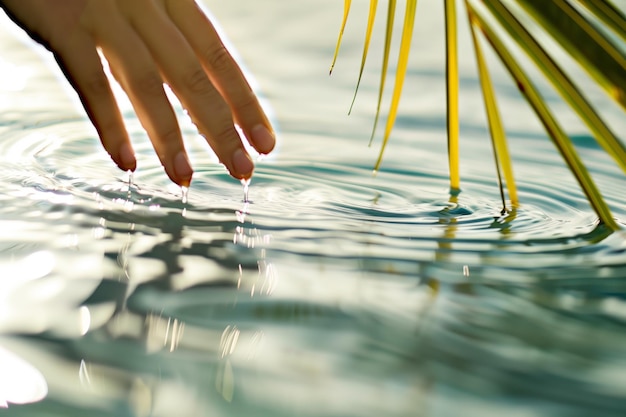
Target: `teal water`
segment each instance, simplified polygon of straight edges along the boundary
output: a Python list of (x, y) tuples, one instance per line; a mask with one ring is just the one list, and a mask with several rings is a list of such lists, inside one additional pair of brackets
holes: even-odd
[[(220, 167), (188, 122), (184, 127), (196, 173), (186, 204), (179, 189), (169, 184), (128, 105), (126, 115), (140, 163), (132, 182), (109, 161), (93, 131), (50, 63), (3, 19), (0, 25), (0, 300), (0, 416), (565, 416), (622, 416), (626, 411), (626, 233), (605, 231), (517, 91), (502, 71), (494, 74), (513, 154), (522, 204), (516, 212), (502, 216), (477, 80), (471, 59), (462, 59), (462, 193), (451, 203), (447, 183), (441, 15), (438, 2), (424, 0), (419, 4), (414, 51), (399, 118), (380, 173), (371, 176), (380, 141), (368, 147), (377, 91), (379, 38), (372, 45), (373, 51), (353, 113), (346, 117), (357, 76), (367, 7), (356, 1), (334, 76), (327, 75), (344, 4), (327, 0), (314, 2), (269, 0), (262, 2), (206, 2), (226, 30), (271, 107), (278, 127), (280, 146), (273, 156), (260, 160), (245, 203), (242, 186)], [(621, 225), (626, 220), (625, 178), (547, 86), (541, 87), (559, 114)], [(589, 83), (586, 90), (616, 132), (626, 132), (625, 115)], [(472, 56), (463, 40), (462, 57)]]

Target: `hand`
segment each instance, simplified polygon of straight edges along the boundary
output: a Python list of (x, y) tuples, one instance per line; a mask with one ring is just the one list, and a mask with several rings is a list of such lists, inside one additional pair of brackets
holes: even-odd
[(122, 170), (136, 170), (136, 161), (129, 137), (97, 51), (101, 51), (109, 63), (112, 73), (127, 94), (142, 125), (147, 132), (157, 154), (169, 177), (180, 186), (189, 186), (193, 173), (185, 149), (177, 119), (163, 89), (164, 81), (170, 86), (190, 115), (193, 121), (232, 176), (241, 179), (251, 177), (254, 166), (234, 127), (235, 122), (240, 126), (253, 147), (260, 153), (269, 153), (274, 147), (275, 139), (271, 126), (258, 101), (238, 66), (225, 48), (210, 21), (193, 0), (0, 0), (8, 15), (35, 39), (51, 50), (67, 78), (77, 92), (89, 117), (96, 129), (104, 147)]

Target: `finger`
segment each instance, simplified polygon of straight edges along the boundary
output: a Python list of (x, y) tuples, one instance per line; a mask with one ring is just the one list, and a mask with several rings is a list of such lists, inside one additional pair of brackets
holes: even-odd
[(139, 119), (150, 138), (156, 152), (170, 179), (179, 185), (189, 186), (193, 173), (184, 146), (177, 119), (164, 91), (162, 78), (148, 50), (138, 35), (117, 9), (114, 2), (99, 1), (90, 12), (90, 23), (92, 24), (98, 40), (116, 78), (127, 94)]
[(167, 81), (191, 116), (200, 131), (204, 135), (220, 160), (235, 178), (248, 178), (252, 175), (253, 163), (243, 146), (234, 126), (233, 117), (230, 108), (206, 74), (193, 51), (184, 37), (162, 9), (156, 6), (152, 0), (130, 2), (121, 0), (126, 7), (134, 29), (138, 32), (158, 64)]
[(71, 39), (61, 48), (56, 51), (55, 56), (63, 72), (76, 91), (91, 121), (98, 133), (103, 146), (120, 169), (134, 171), (136, 167), (136, 161), (128, 135), (108, 80), (103, 70), (101, 61), (96, 49), (96, 43), (87, 35), (78, 35)]
[(225, 47), (214, 27), (208, 18), (193, 0), (164, 0), (167, 12), (191, 46), (215, 85), (229, 104), (235, 115), (235, 119), (255, 149), (261, 153), (270, 153), (275, 145), (275, 135), (270, 123), (254, 93), (238, 65)]

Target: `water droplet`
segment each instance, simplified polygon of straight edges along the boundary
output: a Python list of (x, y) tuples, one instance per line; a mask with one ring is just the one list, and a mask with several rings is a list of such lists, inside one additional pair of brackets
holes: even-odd
[(127, 185), (126, 193), (127, 191), (127, 199), (130, 200), (132, 196), (131, 189), (132, 185), (133, 187), (134, 179), (133, 172), (129, 170), (127, 172), (128, 176)]
[(462, 269), (463, 269), (463, 276), (465, 277), (469, 277), (470, 275), (470, 269), (468, 265), (464, 265)]
[(241, 223), (245, 223), (245, 219), (247, 214), (248, 214), (248, 207), (249, 203), (245, 202), (243, 207), (242, 210), (237, 210), (236, 213), (236, 217), (238, 222)]
[(244, 195), (243, 202), (245, 203), (249, 203), (249, 191), (250, 179), (243, 179), (242, 178), (241, 183), (243, 186)]
[(181, 199), (183, 204), (187, 204), (188, 200), (188, 194), (189, 188), (185, 186), (181, 186), (182, 197)]

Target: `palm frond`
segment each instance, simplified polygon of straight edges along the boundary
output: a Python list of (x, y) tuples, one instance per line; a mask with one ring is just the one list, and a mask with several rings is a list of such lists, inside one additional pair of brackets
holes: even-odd
[(396, 0), (388, 0), (388, 4), (386, 28), (384, 51), (383, 52), (383, 60), (381, 70), (381, 74), (377, 104), (374, 123), (369, 143), (370, 147), (375, 135), (380, 113), (381, 105), (385, 87), (385, 81), (387, 77), (388, 66), (393, 32), (393, 28), (395, 19), (396, 4)]
[(406, 0), (406, 7), (404, 23), (402, 34), (394, 88), (391, 100), (390, 108), (383, 138), (380, 154), (373, 170), (378, 171), (382, 163), (383, 154), (391, 134), (395, 121), (400, 100), (403, 85), (406, 74), (408, 63), (411, 44), (413, 33), (416, 9), (417, 9), (417, 0)]
[(574, 148), (569, 138), (548, 108), (537, 89), (526, 74), (518, 64), (488, 23), (477, 14), (474, 10), (470, 8), (470, 19), (472, 23), (478, 25), (493, 48), (517, 83), (524, 96), (532, 107), (544, 126), (547, 132), (578, 181), (592, 206), (604, 224), (614, 230), (619, 229), (611, 214), (610, 210), (604, 201), (602, 196)]
[[(605, 36), (575, 8), (567, 0), (524, 0), (518, 2), (558, 43), (562, 45), (571, 56), (580, 64), (613, 99), (626, 109), (626, 57), (614, 44), (609, 37)], [(492, 0), (486, 3), (494, 5), (501, 2)], [(605, 0), (596, 0), (597, 3), (610, 4)], [(616, 19), (622, 14), (617, 12)]]
[[(599, 143), (615, 160), (620, 167), (626, 172), (626, 149), (589, 103), (571, 80), (519, 21), (502, 3), (492, 1), (485, 3), (504, 29), (514, 38), (519, 40), (519, 44), (527, 55), (550, 81), (564, 99), (586, 124), (597, 139)], [(626, 71), (626, 67), (621, 71)]]
[[(587, 100), (581, 90), (537, 39), (533, 31), (541, 30), (541, 36), (548, 35), (562, 47), (619, 106), (626, 110), (626, 58), (623, 52), (626, 39), (626, 19), (623, 13), (607, 0), (464, 0), (463, 5), (470, 23), (470, 29), (493, 148), (496, 172), (505, 211), (506, 205), (504, 189), (506, 184), (511, 204), (515, 209), (519, 202), (505, 133), (498, 109), (496, 97), (480, 42), (479, 33), (500, 59), (544, 127), (602, 223), (612, 230), (618, 229), (617, 223), (569, 138), (520, 64), (507, 49), (509, 44), (514, 43), (543, 74), (548, 81), (585, 124), (598, 143), (626, 174), (626, 146), (609, 127), (598, 110)], [(459, 146), (457, 36), (457, 0), (445, 0), (447, 116), (448, 152), (451, 194), (461, 190), (459, 170)], [(380, 152), (374, 170), (379, 169), (397, 115), (401, 92), (407, 68), (416, 10), (417, 0), (407, 0), (394, 88)], [(387, 73), (396, 4), (396, 0), (389, 0), (386, 31), (379, 94), (372, 138), (376, 130)], [(359, 83), (368, 49), (373, 21), (371, 8)], [(533, 22), (531, 31), (529, 21)]]
[[(512, 206), (516, 207), (519, 203), (513, 171), (512, 164), (506, 140), (506, 135), (503, 127), (498, 109), (496, 99), (489, 72), (480, 44), (477, 38), (475, 27), (472, 23), (471, 15), (468, 12), (468, 16), (470, 23), (470, 30), (473, 42), (480, 79), (485, 105), (493, 148), (499, 187), (503, 206), (502, 213), (506, 212), (506, 200), (505, 196), (501, 170), (503, 170)], [(467, 1), (465, 6), (469, 8)]]
[(338, 55), (343, 35), (347, 22), (350, 10), (351, 4), (351, 0), (344, 0), (344, 8), (343, 17), (339, 34), (333, 58), (329, 72), (329, 74), (332, 74)]
[(589, 11), (607, 28), (620, 38), (622, 42), (626, 42), (626, 19), (621, 11), (608, 2), (599, 2), (595, 0), (579, 0), (580, 4)]
[(358, 91), (361, 81), (367, 57), (372, 34), (377, 10), (378, 0), (370, 0), (370, 7), (368, 21), (365, 38), (361, 63), (356, 87), (352, 102), (348, 113), (350, 114), (352, 110)]
[(446, 81), (447, 103), (447, 128), (450, 181), (450, 190), (456, 192), (460, 191), (460, 162), (459, 139), (459, 85), (458, 62), (457, 30), (456, 27), (456, 3), (453, 1), (446, 1), (445, 6), (446, 48)]

